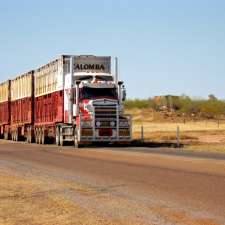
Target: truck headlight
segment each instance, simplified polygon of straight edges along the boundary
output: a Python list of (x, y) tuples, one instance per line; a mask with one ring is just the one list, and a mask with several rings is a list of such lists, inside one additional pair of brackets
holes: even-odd
[(97, 127), (100, 127), (101, 126), (101, 122), (99, 121), (97, 121), (96, 124)]
[(114, 127), (116, 125), (115, 121), (111, 121), (110, 124), (111, 127)]

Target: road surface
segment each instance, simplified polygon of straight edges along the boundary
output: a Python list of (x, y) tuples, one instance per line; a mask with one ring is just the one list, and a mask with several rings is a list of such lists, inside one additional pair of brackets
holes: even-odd
[(198, 224), (210, 225), (225, 224), (225, 158), (223, 154), (209, 154), (183, 153), (176, 150), (140, 148), (83, 148), (80, 150), (75, 150), (71, 147), (57, 147), (49, 145), (41, 145), (21, 143), (0, 140), (0, 172), (22, 177), (29, 180), (35, 178), (46, 183), (46, 186), (51, 190), (52, 186), (63, 181), (75, 186), (82, 186), (83, 190), (88, 190), (89, 194), (82, 192), (77, 189), (72, 189), (65, 185), (65, 189), (60, 191), (60, 196), (68, 200), (77, 204), (91, 213), (100, 217), (105, 221), (110, 221), (114, 224), (130, 224), (179, 224), (200, 225)]

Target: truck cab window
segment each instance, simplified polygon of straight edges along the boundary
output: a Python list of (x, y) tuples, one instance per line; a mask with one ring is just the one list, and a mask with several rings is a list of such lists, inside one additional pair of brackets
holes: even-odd
[(82, 99), (97, 98), (102, 98), (100, 97), (105, 98), (103, 97), (117, 98), (118, 94), (117, 96), (117, 89), (115, 88), (96, 88), (84, 87), (81, 92), (81, 95), (80, 95)]
[(96, 77), (97, 80), (106, 81), (113, 81), (113, 77), (111, 76), (99, 76), (101, 75), (97, 76)]

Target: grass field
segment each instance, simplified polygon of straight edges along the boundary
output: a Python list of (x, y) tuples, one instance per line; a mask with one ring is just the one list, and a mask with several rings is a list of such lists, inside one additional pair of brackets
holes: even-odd
[(180, 142), (186, 146), (183, 147), (187, 149), (200, 150), (210, 150), (221, 151), (225, 152), (225, 121), (211, 120), (200, 120), (196, 121), (180, 118), (172, 117), (166, 118), (158, 113), (153, 112), (150, 110), (143, 110), (143, 111), (136, 109), (127, 112), (133, 115), (133, 138), (138, 140), (142, 138), (142, 129), (143, 127), (144, 141), (158, 142), (162, 143), (169, 142), (176, 143), (177, 137), (177, 129), (179, 126), (179, 132)]

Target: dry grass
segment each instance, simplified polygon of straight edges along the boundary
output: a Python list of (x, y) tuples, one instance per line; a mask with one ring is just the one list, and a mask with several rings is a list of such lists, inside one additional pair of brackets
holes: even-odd
[(218, 225), (220, 224), (211, 219), (201, 219), (203, 218), (197, 219), (191, 218), (183, 211), (175, 211), (175, 212), (168, 209), (164, 207), (151, 207), (150, 210), (154, 212), (159, 214), (161, 216), (165, 218), (166, 218), (166, 220), (171, 222), (171, 224), (184, 224), (201, 225)]
[(224, 143), (220, 144), (196, 144), (188, 145), (184, 146), (184, 150), (194, 151), (203, 152), (218, 152), (225, 153), (225, 147)]
[(164, 132), (172, 132), (176, 131), (177, 127), (178, 125), (180, 129), (182, 131), (224, 131), (225, 133), (225, 123), (220, 123), (218, 127), (218, 123), (214, 121), (205, 121), (193, 122), (181, 123), (161, 122), (135, 122), (134, 120), (133, 128), (134, 132), (140, 131), (141, 130), (141, 126), (143, 126), (145, 131), (148, 132), (159, 132), (157, 131)]
[[(190, 129), (191, 125), (187, 125), (187, 130), (180, 128), (180, 142), (185, 145), (184, 146), (184, 150), (205, 151), (225, 152), (225, 130), (218, 128), (220, 129), (209, 129), (204, 130), (202, 126), (196, 127), (197, 128), (192, 130)], [(144, 140), (147, 141), (155, 142), (160, 143), (176, 143), (177, 139), (177, 135), (175, 127), (174, 126), (175, 131), (170, 131), (170, 128), (174, 125), (170, 125), (166, 127), (168, 131), (163, 131), (165, 130), (160, 131), (157, 129), (150, 129), (150, 127), (145, 127), (144, 125)], [(141, 138), (141, 134), (140, 129), (139, 130), (137, 125), (136, 127), (136, 131), (134, 128), (133, 137), (135, 139), (139, 139)], [(154, 127), (158, 127), (161, 125), (158, 125)]]
[[(181, 139), (186, 140), (198, 140), (201, 142), (211, 142), (215, 141), (216, 143), (218, 142), (225, 141), (225, 124), (221, 124), (218, 128), (218, 125), (214, 122), (207, 122), (207, 124), (204, 122), (189, 122), (184, 124), (180, 123), (146, 123), (148, 122), (142, 123), (136, 123), (134, 122), (133, 126), (133, 130), (134, 138), (140, 138), (141, 132), (141, 128), (143, 125), (144, 133), (144, 137), (148, 140), (175, 140), (176, 138), (177, 127), (179, 126), (180, 134)], [(205, 140), (208, 138), (209, 141)], [(204, 139), (204, 137), (208, 137)], [(209, 138), (211, 137), (212, 139)]]
[[(175, 142), (177, 137), (176, 134), (176, 132), (159, 132), (161, 131), (153, 132), (149, 132), (145, 131), (144, 134), (144, 139), (145, 141), (162, 142)], [(186, 133), (184, 132), (180, 134), (180, 139), (181, 141), (190, 142), (196, 142), (198, 141), (198, 137), (192, 134)], [(141, 137), (141, 136), (140, 132), (133, 132), (133, 138), (136, 139), (140, 139)]]
[(181, 143), (188, 145), (185, 149), (190, 149), (200, 151), (200, 149), (207, 150), (217, 151), (224, 152), (225, 138), (225, 121), (220, 121), (204, 120), (195, 122), (186, 120), (185, 122), (180, 118), (176, 118), (170, 117), (165, 119), (162, 114), (154, 112), (149, 109), (139, 110), (141, 109), (133, 109), (127, 112), (133, 115), (133, 139), (140, 139), (142, 126), (144, 131), (144, 137), (145, 141), (160, 142), (160, 143), (171, 142), (176, 142), (177, 134), (177, 128), (179, 125), (180, 135), (180, 139)]

